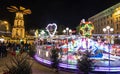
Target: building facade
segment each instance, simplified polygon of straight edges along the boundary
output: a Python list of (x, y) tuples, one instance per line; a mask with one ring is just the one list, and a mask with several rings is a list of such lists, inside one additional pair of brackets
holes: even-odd
[(110, 26), (111, 28), (115, 28), (114, 29), (113, 33), (116, 34), (120, 34), (120, 3), (119, 3), (115, 5), (106, 9), (107, 10), (102, 11), (95, 15), (89, 18), (88, 17), (88, 21), (91, 21), (93, 24), (95, 28), (93, 33), (96, 34), (103, 34), (104, 32), (103, 33), (103, 28), (107, 27), (105, 26)]

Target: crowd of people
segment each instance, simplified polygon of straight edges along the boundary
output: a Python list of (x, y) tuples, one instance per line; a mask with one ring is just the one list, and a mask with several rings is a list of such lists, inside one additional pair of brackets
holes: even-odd
[(13, 55), (22, 54), (23, 52), (27, 52), (31, 49), (33, 48), (31, 48), (32, 46), (32, 45), (28, 43), (14, 43), (6, 42), (8, 43), (0, 42), (0, 58), (6, 57), (9, 52), (12, 56)]
[(1, 58), (7, 56), (7, 49), (5, 48), (7, 48), (5, 43), (0, 43), (0, 56)]

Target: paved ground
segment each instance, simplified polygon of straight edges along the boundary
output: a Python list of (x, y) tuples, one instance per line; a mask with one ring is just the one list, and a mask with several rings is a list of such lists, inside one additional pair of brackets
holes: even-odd
[(34, 63), (32, 68), (33, 72), (33, 74), (75, 74), (75, 73), (63, 72), (65, 71), (53, 72), (55, 71), (51, 69), (42, 65), (34, 60), (33, 61)]
[[(32, 58), (30, 57), (28, 57), (28, 60), (32, 63), (34, 63), (32, 67), (32, 74), (79, 74), (77, 73), (73, 73), (62, 71), (56, 72), (54, 71), (50, 68), (44, 66), (39, 63)], [(3, 70), (5, 70), (6, 69), (5, 64), (5, 63), (9, 64), (11, 62), (9, 61), (11, 56), (9, 53), (8, 56), (3, 58), (0, 58), (0, 74), (3, 74)], [(120, 73), (94, 73), (95, 74), (120, 74)], [(83, 73), (78, 73), (81, 74)], [(89, 73), (92, 74), (93, 74), (93, 73)]]
[[(32, 70), (33, 74), (74, 74), (76, 73), (71, 73), (62, 71), (56, 72), (50, 68), (44, 66), (37, 62), (33, 59), (29, 57), (28, 59), (31, 63), (34, 62), (32, 68)], [(9, 61), (11, 56), (10, 53), (7, 57), (1, 58), (0, 59), (0, 74), (3, 74), (3, 70), (5, 70), (6, 69), (5, 64), (5, 63), (9, 64), (10, 62)]]

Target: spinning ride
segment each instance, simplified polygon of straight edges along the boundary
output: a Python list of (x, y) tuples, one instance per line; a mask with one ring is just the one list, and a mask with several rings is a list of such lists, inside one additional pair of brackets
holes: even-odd
[[(81, 30), (86, 34), (81, 34), (87, 37), (78, 37), (76, 36), (67, 38), (65, 37), (58, 40), (57, 39), (55, 40), (54, 41), (56, 48), (60, 51), (59, 56), (60, 60), (59, 67), (70, 69), (75, 69), (73, 70), (77, 69), (76, 65), (77, 63), (77, 59), (80, 59), (82, 55), (86, 50), (92, 51), (92, 54), (90, 58), (91, 60), (92, 58), (94, 63), (95, 61), (94, 67), (95, 67), (94, 71), (120, 71), (120, 63), (116, 63), (119, 62), (120, 62), (120, 45), (113, 45), (109, 46), (105, 41), (100, 40), (96, 41), (90, 38), (92, 34), (93, 33), (88, 33), (90, 32), (88, 31), (92, 32), (92, 31), (94, 28), (91, 27), (92, 30), (90, 30), (89, 29), (88, 22), (86, 27), (86, 25), (84, 25), (84, 27), (81, 24), (82, 29), (79, 30)], [(37, 47), (37, 52), (35, 56), (36, 60), (45, 64), (49, 64), (49, 65), (51, 64), (50, 57), (50, 52), (53, 47), (53, 45), (54, 44), (50, 43), (49, 44), (37, 46), (36, 49)], [(110, 65), (112, 67), (108, 68), (109, 63), (108, 65), (109, 60), (110, 61), (111, 62)], [(85, 28), (88, 28), (87, 31)], [(110, 55), (110, 59), (109, 59), (109, 55)], [(109, 51), (110, 49), (110, 53)], [(91, 35), (88, 35), (89, 34)]]

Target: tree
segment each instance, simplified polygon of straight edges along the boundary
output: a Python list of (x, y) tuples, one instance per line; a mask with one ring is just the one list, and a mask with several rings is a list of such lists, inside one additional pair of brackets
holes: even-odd
[(7, 69), (5, 70), (4, 74), (32, 74), (32, 67), (31, 69), (32, 65), (33, 64), (29, 64), (31, 63), (27, 60), (27, 55), (23, 56), (24, 55), (18, 56), (12, 57), (10, 61), (9, 60), (10, 64), (6, 64)]
[(65, 26), (63, 25), (58, 25), (58, 30), (57, 28), (58, 33), (56, 34), (61, 35), (63, 34), (63, 29), (65, 29)]
[(76, 28), (77, 33), (80, 34), (80, 26), (79, 24)]
[(84, 72), (84, 74), (88, 74), (92, 69), (93, 71), (92, 65), (93, 67), (93, 63), (91, 59), (88, 58), (91, 56), (91, 52), (87, 50), (86, 50), (82, 57), (80, 58), (82, 59), (78, 59), (78, 61), (77, 66), (80, 71)]

